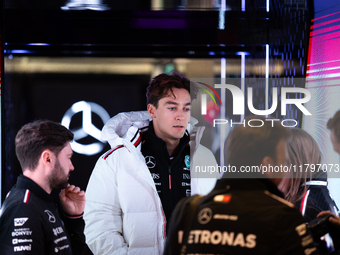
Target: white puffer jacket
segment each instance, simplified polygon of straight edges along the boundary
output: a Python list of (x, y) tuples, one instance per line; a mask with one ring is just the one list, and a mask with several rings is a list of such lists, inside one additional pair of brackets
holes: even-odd
[[(102, 131), (102, 139), (109, 142), (112, 149), (99, 158), (90, 178), (86, 192), (86, 204), (84, 213), (86, 242), (91, 250), (95, 255), (114, 254), (137, 254), (154, 255), (163, 253), (165, 242), (165, 232), (166, 220), (154, 182), (141, 152), (140, 143), (140, 129), (147, 128), (151, 118), (147, 111), (135, 112), (121, 113), (112, 118), (107, 122)], [(207, 194), (214, 186), (216, 179), (207, 179), (191, 178), (191, 185), (192, 194)], [(196, 146), (196, 150), (204, 150), (204, 157), (209, 159), (210, 164), (216, 165), (216, 161), (211, 152), (204, 147)], [(201, 138), (196, 136), (196, 143)]]

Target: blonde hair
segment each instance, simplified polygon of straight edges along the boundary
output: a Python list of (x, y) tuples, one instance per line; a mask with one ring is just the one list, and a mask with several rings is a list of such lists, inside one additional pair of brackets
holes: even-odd
[[(321, 163), (321, 153), (317, 143), (316, 142), (313, 137), (303, 130), (298, 128), (293, 128), (291, 134), (291, 139), (287, 143), (287, 153), (288, 151), (287, 163), (288, 167), (292, 166), (291, 171), (288, 176), (283, 179), (279, 186), (282, 191), (284, 191), (286, 200), (292, 203), (294, 203), (302, 199), (307, 189), (306, 182), (312, 179), (312, 175), (311, 168), (304, 164), (309, 164), (309, 166), (312, 164), (316, 165)], [(303, 185), (302, 189), (299, 188)]]

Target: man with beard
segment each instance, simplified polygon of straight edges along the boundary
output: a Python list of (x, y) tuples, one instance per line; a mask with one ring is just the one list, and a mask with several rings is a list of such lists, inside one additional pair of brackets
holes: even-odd
[[(83, 214), (85, 203), (85, 193), (78, 187), (68, 184), (69, 175), (74, 169), (71, 159), (73, 153), (70, 144), (73, 139), (73, 135), (71, 131), (57, 123), (45, 119), (24, 125), (19, 131), (15, 139), (16, 153), (24, 174), (18, 177), (16, 184), (7, 195), (0, 211), (0, 250), (2, 254), (30, 254), (34, 255), (53, 254), (82, 254), (85, 247), (85, 238), (83, 232), (84, 227)], [(60, 200), (55, 200), (51, 195), (52, 189), (62, 189), (59, 196)]]

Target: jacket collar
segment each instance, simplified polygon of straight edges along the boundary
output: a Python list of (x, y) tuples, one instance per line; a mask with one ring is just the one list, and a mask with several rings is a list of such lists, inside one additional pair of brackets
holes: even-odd
[[(123, 112), (118, 114), (110, 119), (104, 126), (102, 130), (101, 137), (103, 141), (108, 141), (112, 149), (117, 146), (128, 143), (132, 143), (133, 146), (136, 146), (135, 143), (139, 138), (135, 135), (138, 130), (141, 134), (149, 127), (149, 123), (152, 119), (147, 111), (135, 111), (130, 112)], [(191, 118), (188, 124), (186, 134), (193, 132), (195, 134), (194, 129), (200, 130), (203, 128), (194, 126), (199, 122), (192, 117)], [(204, 130), (197, 132), (196, 139), (198, 144)]]
[[(152, 149), (156, 153), (165, 153), (165, 151), (167, 156), (167, 149), (165, 141), (155, 135), (155, 133), (153, 125), (153, 121), (150, 121), (148, 129), (143, 140), (145, 141), (145, 146)], [(178, 152), (177, 154), (181, 152), (182, 148), (184, 148), (185, 145), (189, 143), (190, 139), (188, 132), (187, 130), (184, 135), (180, 140), (180, 142), (178, 146)]]
[(283, 194), (277, 187), (273, 182), (268, 179), (261, 176), (262, 178), (243, 179), (229, 178), (222, 178), (218, 180), (214, 189), (224, 189), (228, 186), (229, 190), (241, 189), (242, 190), (266, 190), (273, 194), (282, 198), (284, 198)]
[(54, 201), (53, 197), (49, 194), (31, 179), (23, 175), (20, 175), (17, 180), (16, 187), (22, 189), (27, 189), (29, 190), (38, 197), (44, 201), (54, 203)]

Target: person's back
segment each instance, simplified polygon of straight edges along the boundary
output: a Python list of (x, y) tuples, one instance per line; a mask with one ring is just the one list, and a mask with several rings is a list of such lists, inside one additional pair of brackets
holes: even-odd
[(302, 129), (296, 128), (291, 129), (291, 138), (287, 143), (287, 150), (288, 154), (287, 163), (288, 166), (298, 166), (298, 170), (294, 171), (288, 172), (286, 177), (282, 181), (279, 186), (280, 189), (285, 195), (286, 200), (294, 204), (304, 217), (306, 222), (309, 222), (317, 217), (318, 214), (322, 211), (330, 211), (337, 215), (338, 215), (338, 209), (334, 201), (329, 194), (327, 178), (327, 170), (322, 168), (321, 160), (322, 156), (317, 143), (312, 136)]
[[(306, 182), (307, 189), (303, 192), (303, 197), (295, 203), (295, 207), (299, 210), (304, 217), (307, 223), (315, 219), (316, 219), (318, 214), (323, 211), (330, 211), (337, 216), (339, 215), (338, 211), (339, 211), (337, 206), (335, 202), (331, 196), (329, 191), (327, 187), (327, 179), (321, 180), (317, 179), (313, 179), (313, 180)], [(299, 189), (303, 190), (303, 183)]]
[(196, 198), (183, 198), (175, 209), (166, 242), (165, 255), (172, 254), (273, 254), (316, 254), (317, 249), (313, 243), (313, 238), (309, 233), (304, 219), (294, 205), (284, 200), (282, 194), (277, 187), (284, 175), (284, 171), (279, 171), (285, 167), (286, 157), (286, 141), (290, 134), (290, 130), (275, 123), (271, 125), (260, 117), (249, 117), (245, 119), (245, 124), (255, 118), (260, 120), (263, 124), (260, 128), (243, 125), (237, 126), (228, 136), (225, 146), (225, 155), (226, 165), (231, 171), (225, 172), (222, 179), (218, 180), (212, 192), (199, 200), (198, 204), (195, 204)]
[[(200, 200), (197, 210), (197, 217), (193, 217), (186, 249), (187, 254), (193, 254), (197, 252), (211, 254), (303, 254), (315, 251), (312, 238), (308, 233), (302, 217), (292, 204), (287, 202), (274, 193), (280, 193), (275, 186), (269, 180), (263, 179), (222, 179), (217, 182), (215, 189), (208, 195)], [(176, 224), (176, 229), (172, 229), (168, 240), (171, 251), (168, 250), (166, 254), (178, 254), (182, 247), (175, 239), (182, 235), (181, 231), (178, 235), (172, 234), (183, 230), (183, 227), (191, 223), (186, 221), (186, 216), (182, 214), (181, 221)], [(186, 201), (182, 200), (182, 206)], [(175, 218), (181, 215), (174, 215)], [(226, 191), (225, 187), (229, 187)]]

